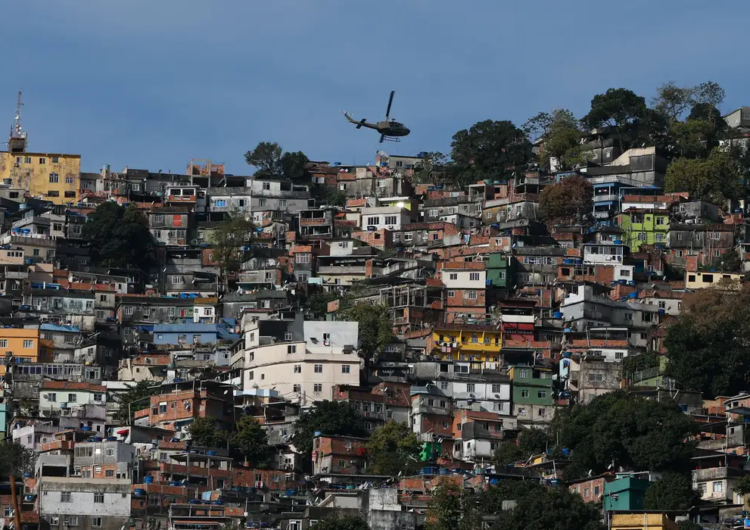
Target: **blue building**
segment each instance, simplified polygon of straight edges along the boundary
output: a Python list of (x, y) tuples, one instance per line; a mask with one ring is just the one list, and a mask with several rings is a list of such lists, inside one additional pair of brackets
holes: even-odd
[(153, 344), (158, 345), (180, 345), (207, 344), (216, 343), (219, 333), (216, 324), (184, 323), (180, 324), (157, 324), (153, 325)]

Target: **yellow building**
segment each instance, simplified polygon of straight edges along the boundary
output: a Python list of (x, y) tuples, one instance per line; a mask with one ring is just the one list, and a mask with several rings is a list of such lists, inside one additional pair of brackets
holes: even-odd
[(40, 337), (39, 329), (17, 328), (0, 328), (0, 370), (0, 376), (4, 376), (6, 372), (6, 360), (9, 356), (13, 357), (13, 362), (17, 364), (24, 363), (36, 363), (39, 357)]
[(434, 326), (432, 337), (434, 354), (445, 360), (464, 361), (488, 363), (498, 363), (502, 346), (502, 331), (491, 326), (470, 324), (443, 324)]
[(716, 272), (685, 272), (685, 287), (688, 289), (699, 289), (713, 287), (730, 290), (739, 290), (744, 275), (739, 273)]
[(664, 513), (612, 513), (610, 526), (611, 530), (678, 530), (677, 522), (670, 520)]
[(70, 203), (77, 203), (80, 198), (80, 182), (81, 156), (77, 155), (53, 153), (33, 153), (24, 151), (2, 152), (0, 154), (0, 182), (8, 183), (13, 187), (28, 191), (31, 196), (51, 201), (55, 204), (64, 205)]

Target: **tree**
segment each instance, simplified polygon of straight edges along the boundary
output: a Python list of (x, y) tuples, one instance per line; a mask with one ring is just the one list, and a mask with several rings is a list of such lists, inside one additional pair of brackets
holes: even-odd
[(591, 128), (611, 127), (615, 130), (618, 143), (623, 151), (631, 147), (636, 135), (638, 127), (638, 121), (644, 118), (647, 108), (644, 98), (627, 89), (621, 88), (614, 89), (610, 88), (605, 93), (596, 95), (592, 98), (590, 111), (582, 120)]
[(698, 501), (698, 497), (693, 487), (691, 479), (684, 475), (671, 473), (664, 475), (661, 479), (650, 486), (646, 493), (644, 501), (644, 509), (657, 511), (674, 510), (688, 510), (694, 506)]
[(740, 495), (745, 495), (750, 494), (750, 475), (743, 475), (738, 481), (734, 489), (734, 492)]
[(315, 526), (316, 530), (371, 530), (365, 519), (360, 516), (334, 514), (323, 519)]
[(497, 522), (492, 526), (493, 530), (541, 529), (570, 530), (604, 530), (604, 526), (601, 521), (601, 511), (593, 504), (584, 502), (581, 496), (571, 492), (566, 488), (555, 487), (548, 489), (537, 487), (527, 494), (518, 496), (514, 509), (499, 511)]
[(528, 460), (530, 456), (544, 452), (553, 445), (548, 433), (541, 429), (526, 429), (521, 432), (518, 438), (517, 442), (512, 440), (501, 442), (495, 452), (494, 457), (496, 464), (500, 466), (505, 466), (516, 462)]
[(723, 272), (740, 272), (742, 267), (742, 261), (739, 255), (735, 249), (728, 249), (725, 253), (718, 257), (714, 258), (708, 266), (700, 268), (703, 270), (715, 270)]
[(266, 432), (261, 426), (259, 422), (250, 416), (242, 416), (237, 422), (237, 430), (232, 437), (230, 442), (233, 450), (236, 455), (251, 463), (252, 467), (263, 467), (267, 465), (270, 454), (271, 448), (268, 444), (268, 440)]
[(526, 122), (522, 128), (530, 138), (541, 138), (543, 142), (541, 154), (541, 166), (550, 167), (552, 158), (556, 158), (558, 169), (570, 169), (574, 166), (585, 162), (586, 158), (581, 145), (582, 130), (579, 122), (568, 109), (556, 109), (550, 114), (543, 111)]
[(347, 199), (346, 193), (341, 190), (336, 189), (332, 190), (328, 190), (324, 196), (322, 203), (323, 205), (344, 207), (346, 205)]
[(707, 154), (718, 142), (715, 141), (716, 136), (714, 126), (707, 121), (695, 119), (689, 119), (685, 122), (675, 122), (670, 125), (670, 134), (673, 146), (672, 150), (676, 156), (684, 158), (704, 158)]
[(552, 431), (559, 437), (561, 447), (570, 449), (572, 453), (572, 464), (565, 470), (566, 480), (581, 477), (589, 473), (599, 474), (609, 469), (619, 469), (634, 470), (641, 469), (674, 471), (688, 468), (694, 445), (686, 440), (696, 432), (695, 423), (672, 402), (659, 402), (620, 392), (599, 396), (587, 405), (576, 405), (571, 409), (558, 414), (553, 421)]
[(725, 91), (719, 84), (709, 80), (709, 81), (702, 83), (696, 87), (694, 100), (698, 104), (706, 104), (718, 108), (723, 103), (725, 96)]
[(464, 490), (455, 484), (444, 481), (441, 481), (432, 492), (432, 499), (428, 505), (426, 530), (473, 530), (481, 526), (481, 520), (476, 497), (471, 490)]
[(309, 296), (307, 303), (309, 310), (314, 316), (316, 318), (322, 318), (326, 316), (328, 312), (328, 303), (342, 297), (339, 293), (334, 292), (318, 291)]
[(376, 474), (396, 476), (400, 473), (407, 475), (413, 474), (420, 465), (418, 456), (420, 452), (420, 443), (408, 424), (390, 421), (374, 430), (367, 445), (370, 455), (370, 459)]
[(282, 156), (280, 161), (282, 174), (284, 178), (291, 179), (297, 179), (307, 175), (307, 170), (306, 168), (309, 160), (303, 152), (299, 151), (297, 152), (285, 152)]
[(109, 267), (121, 267), (139, 269), (148, 269), (154, 258), (154, 241), (148, 227), (148, 219), (134, 206), (124, 207), (112, 201), (108, 201), (99, 205), (94, 212), (90, 213), (87, 221), (83, 226), (82, 233), (83, 237), (89, 244), (92, 259), (97, 265)]
[(0, 475), (4, 481), (10, 476), (19, 477), (28, 472), (33, 472), (36, 455), (34, 452), (27, 449), (18, 442), (6, 440), (0, 443)]
[(499, 444), (494, 454), (494, 460), (496, 465), (502, 467), (511, 465), (517, 462), (524, 461), (528, 458), (524, 451), (520, 449), (515, 441), (510, 440), (508, 441), (504, 441)]
[(415, 164), (414, 171), (413, 182), (421, 184), (431, 184), (435, 185), (440, 183), (451, 173), (452, 167), (452, 163), (447, 156), (439, 152), (428, 152), (423, 155), (423, 159)]
[(516, 501), (526, 496), (533, 496), (539, 494), (543, 494), (545, 488), (538, 482), (534, 480), (500, 480), (497, 485), (490, 486), (484, 491), (479, 494), (479, 504), (482, 514), (491, 515), (497, 514), (503, 511), (503, 501)]
[(525, 133), (509, 121), (497, 121), (487, 120), (474, 124), (470, 129), (458, 131), (453, 137), (451, 157), (456, 167), (455, 184), (464, 185), (482, 179), (507, 180), (516, 172), (524, 169), (532, 157), (531, 145)]
[(313, 439), (317, 431), (327, 435), (364, 436), (368, 433), (364, 428), (364, 422), (360, 415), (346, 402), (323, 400), (315, 403), (315, 407), (303, 414), (295, 424), (294, 445), (299, 451), (308, 456), (312, 454)]
[(660, 360), (661, 356), (656, 352), (652, 351), (647, 351), (641, 354), (629, 355), (623, 359), (622, 372), (624, 375), (628, 375), (645, 370), (658, 367), (660, 364)]
[(700, 290), (684, 297), (680, 318), (668, 328), (665, 343), (669, 360), (666, 369), (666, 375), (677, 380), (682, 389), (700, 391), (707, 400), (719, 395), (735, 395), (746, 389), (750, 383), (750, 318), (750, 288), (746, 284), (739, 292), (714, 288)]
[(306, 167), (309, 161), (306, 155), (301, 152), (284, 152), (282, 148), (278, 143), (272, 142), (260, 142), (253, 150), (245, 153), (245, 159), (248, 164), (257, 168), (255, 178), (278, 179), (282, 178), (293, 179), (298, 178), (307, 174)]
[(149, 398), (158, 392), (159, 386), (152, 381), (145, 380), (128, 387), (127, 391), (117, 395), (116, 399), (119, 403), (119, 408), (113, 418), (121, 424), (130, 425), (133, 419), (133, 415), (138, 411), (149, 408), (150, 404)]
[(251, 151), (247, 151), (245, 154), (246, 163), (257, 168), (255, 176), (259, 178), (278, 178), (282, 176), (281, 160), (283, 149), (278, 143), (272, 142), (261, 142)]
[(236, 269), (239, 265), (240, 258), (242, 255), (242, 247), (249, 244), (251, 238), (254, 230), (254, 224), (246, 218), (245, 213), (237, 211), (229, 213), (226, 219), (213, 231), (211, 241), (210, 241), (213, 251), (213, 258), (219, 265), (222, 277), (226, 280), (228, 271)]
[(216, 419), (211, 416), (204, 417), (196, 417), (187, 429), (195, 445), (201, 447), (226, 447), (228, 436), (227, 432), (217, 428)]
[(568, 177), (557, 183), (545, 187), (542, 191), (539, 202), (540, 215), (550, 224), (576, 224), (584, 222), (593, 210), (593, 186), (582, 176), (575, 175)]
[(387, 305), (376, 305), (360, 302), (340, 311), (342, 320), (358, 322), (360, 355), (368, 361), (373, 359), (382, 349), (386, 345), (394, 340), (393, 325), (390, 320)]
[(739, 168), (728, 152), (714, 148), (706, 159), (694, 159), (680, 158), (672, 162), (667, 169), (665, 180), (665, 191), (669, 193), (689, 191), (691, 199), (699, 199), (711, 201), (721, 204), (726, 200), (739, 197), (742, 191)]
[(679, 121), (682, 115), (690, 108), (694, 105), (695, 87), (678, 87), (675, 82), (670, 81), (657, 88), (657, 93), (651, 102), (652, 106), (656, 111), (661, 113), (671, 121)]

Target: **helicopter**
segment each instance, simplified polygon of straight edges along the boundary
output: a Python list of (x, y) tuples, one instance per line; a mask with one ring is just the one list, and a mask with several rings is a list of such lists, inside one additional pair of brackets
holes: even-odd
[(353, 119), (347, 112), (342, 111), (349, 122), (356, 125), (356, 130), (364, 127), (376, 130), (381, 133), (380, 142), (382, 144), (385, 140), (396, 142), (400, 141), (399, 137), (407, 136), (411, 131), (401, 123), (394, 120), (389, 120), (391, 107), (395, 93), (395, 91), (391, 91), (386, 113), (385, 120), (374, 124), (366, 122), (366, 119), (358, 120)]

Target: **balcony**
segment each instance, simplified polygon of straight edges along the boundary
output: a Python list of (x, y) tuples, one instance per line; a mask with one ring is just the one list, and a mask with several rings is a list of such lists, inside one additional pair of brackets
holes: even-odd
[(366, 271), (366, 267), (364, 265), (360, 266), (319, 266), (318, 271), (318, 275), (325, 274), (340, 274), (361, 275), (365, 275)]
[(331, 223), (331, 219), (324, 217), (314, 217), (310, 218), (300, 218), (300, 225), (303, 226), (326, 225)]
[(209, 468), (197, 466), (189, 466), (180, 464), (160, 463), (160, 472), (165, 474), (174, 475), (189, 475), (199, 477), (227, 478), (231, 475), (229, 469)]
[(594, 202), (605, 202), (610, 201), (614, 202), (619, 200), (619, 196), (616, 194), (597, 194), (595, 195), (594, 196)]
[(719, 480), (731, 478), (739, 478), (748, 474), (748, 472), (742, 469), (729, 467), (713, 467), (715, 468), (697, 469), (692, 471), (693, 482), (697, 482), (715, 480)]

